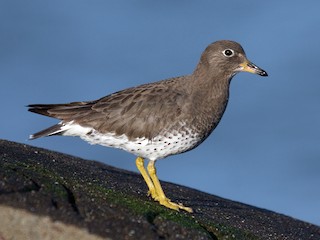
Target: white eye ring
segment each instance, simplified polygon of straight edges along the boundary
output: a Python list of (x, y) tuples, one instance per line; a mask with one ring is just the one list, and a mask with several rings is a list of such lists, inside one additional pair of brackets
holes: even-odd
[(226, 49), (222, 52), (223, 54), (223, 55), (227, 57), (231, 57), (234, 56), (234, 51), (231, 49)]

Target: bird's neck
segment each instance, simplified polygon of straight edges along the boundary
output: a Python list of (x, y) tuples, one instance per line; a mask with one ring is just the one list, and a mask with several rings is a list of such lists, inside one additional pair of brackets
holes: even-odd
[[(232, 74), (227, 73), (219, 71), (219, 69), (209, 69), (206, 65), (202, 65), (203, 69), (201, 69), (200, 63), (192, 75), (193, 80), (192, 83), (193, 84), (192, 89), (192, 93), (194, 97), (201, 96), (199, 99), (210, 105), (214, 107), (216, 102), (225, 103), (227, 102), (229, 95), (229, 90), (230, 82), (233, 76)], [(203, 96), (207, 96), (204, 99)]]
[(191, 92), (193, 105), (195, 121), (199, 121), (199, 124), (204, 125), (204, 129), (203, 133), (204, 137), (207, 137), (217, 125), (222, 117), (227, 105), (229, 97), (229, 89), (230, 83), (232, 76), (222, 75), (213, 70), (214, 71), (195, 71), (192, 75), (193, 80), (192, 93)]

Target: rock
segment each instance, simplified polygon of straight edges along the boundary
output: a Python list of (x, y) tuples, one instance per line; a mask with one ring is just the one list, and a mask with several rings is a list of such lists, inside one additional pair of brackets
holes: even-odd
[(168, 196), (175, 201), (180, 201), (194, 209), (195, 213), (178, 212), (164, 208), (150, 198), (146, 196), (147, 188), (141, 176), (135, 173), (118, 169), (98, 162), (85, 160), (67, 155), (18, 143), (0, 140), (0, 240), (5, 239), (122, 239), (272, 239), (316, 239), (320, 239), (320, 227), (277, 213), (228, 200), (192, 189), (170, 183), (162, 182), (163, 187)]

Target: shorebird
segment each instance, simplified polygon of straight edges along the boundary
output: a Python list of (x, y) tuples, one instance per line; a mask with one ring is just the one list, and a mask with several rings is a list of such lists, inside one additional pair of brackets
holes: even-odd
[[(136, 164), (149, 189), (151, 197), (167, 208), (192, 212), (191, 208), (172, 201), (165, 195), (156, 173), (155, 162), (168, 156), (185, 152), (195, 148), (205, 140), (217, 126), (226, 108), (229, 97), (229, 85), (233, 76), (239, 72), (248, 72), (257, 74), (261, 76), (267, 76), (266, 72), (248, 60), (242, 46), (234, 41), (222, 40), (210, 44), (202, 54), (200, 60), (192, 74), (168, 79), (122, 90), (93, 101), (86, 101), (61, 104), (29, 104), (29, 111), (61, 120), (57, 124), (30, 136), (30, 139), (54, 135), (77, 136), (90, 143), (121, 149), (136, 155)], [(144, 165), (144, 159), (150, 159), (146, 169)]]

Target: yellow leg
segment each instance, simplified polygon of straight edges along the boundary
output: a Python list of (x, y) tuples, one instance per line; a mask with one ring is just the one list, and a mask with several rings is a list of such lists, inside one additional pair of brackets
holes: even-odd
[(155, 163), (155, 161), (150, 161), (147, 167), (148, 172), (153, 183), (153, 185), (157, 194), (157, 198), (156, 200), (160, 202), (160, 204), (165, 206), (168, 208), (176, 210), (180, 210), (181, 209), (191, 213), (193, 211), (191, 208), (183, 206), (182, 204), (178, 204), (173, 202), (171, 202), (171, 200), (166, 197), (164, 193), (159, 180), (156, 174), (156, 170), (154, 165)]
[(151, 194), (152, 198), (156, 200), (158, 200), (158, 196), (154, 185), (152, 181), (149, 176), (144, 167), (144, 159), (140, 157), (139, 156), (136, 160), (136, 165), (141, 174), (147, 185), (149, 189), (149, 194)]

